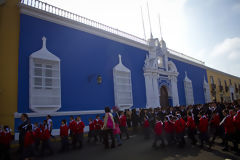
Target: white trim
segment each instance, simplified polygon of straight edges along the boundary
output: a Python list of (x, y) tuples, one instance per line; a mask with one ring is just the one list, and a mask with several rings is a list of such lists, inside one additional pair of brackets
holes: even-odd
[[(87, 110), (85, 111), (69, 111), (61, 112), (45, 113), (25, 113), (30, 117), (44, 117), (50, 114), (52, 116), (65, 116), (78, 115), (82, 115), (97, 114), (101, 114), (106, 112), (103, 110)], [(20, 118), (22, 113), (15, 112), (14, 114), (14, 118)]]
[(49, 13), (38, 9), (26, 6), (21, 6), (20, 11), (20, 13), (38, 18), (44, 20), (65, 26), (79, 30), (95, 35), (106, 38), (112, 40), (122, 43), (138, 48), (148, 51), (148, 46), (132, 40), (119, 36), (103, 30), (101, 30), (79, 22), (77, 22), (73, 20)]

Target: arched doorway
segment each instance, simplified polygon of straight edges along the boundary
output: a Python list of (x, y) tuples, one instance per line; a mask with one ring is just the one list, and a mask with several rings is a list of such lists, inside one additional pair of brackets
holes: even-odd
[(166, 87), (164, 86), (163, 85), (160, 89), (160, 103), (161, 107), (164, 107), (169, 105), (168, 100), (168, 92)]

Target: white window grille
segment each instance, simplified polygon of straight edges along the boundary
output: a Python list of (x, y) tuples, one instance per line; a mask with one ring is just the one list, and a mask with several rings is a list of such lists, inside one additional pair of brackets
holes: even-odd
[(30, 109), (36, 112), (54, 112), (61, 108), (61, 92), (60, 71), (60, 59), (48, 51), (46, 47), (46, 39), (47, 38), (43, 37), (43, 47), (39, 51), (35, 52), (30, 55), (30, 67), (29, 72), (30, 77), (29, 90), (30, 94), (29, 95)]
[(185, 95), (186, 101), (186, 105), (192, 105), (194, 104), (194, 100), (193, 91), (192, 82), (188, 77), (186, 71), (185, 73), (184, 85)]
[(115, 105), (121, 108), (121, 109), (125, 109), (129, 108), (133, 105), (132, 90), (131, 75), (131, 71), (122, 64), (121, 55), (119, 55), (119, 64), (114, 67), (113, 70), (114, 87)]

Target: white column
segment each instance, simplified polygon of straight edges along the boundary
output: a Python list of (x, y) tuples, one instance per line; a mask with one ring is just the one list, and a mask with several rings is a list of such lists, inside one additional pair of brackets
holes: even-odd
[(153, 100), (152, 96), (153, 98), (153, 92), (152, 81), (152, 77), (150, 73), (144, 73), (145, 80), (146, 94), (146, 108), (148, 108), (152, 107), (153, 103), (152, 98)]
[(160, 106), (159, 92), (158, 81), (158, 75), (155, 73), (153, 76), (153, 88), (154, 100), (153, 98), (154, 103), (153, 107), (155, 108)]

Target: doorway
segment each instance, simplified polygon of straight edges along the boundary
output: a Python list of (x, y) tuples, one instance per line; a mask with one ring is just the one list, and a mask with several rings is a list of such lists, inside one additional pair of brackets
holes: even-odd
[(160, 89), (160, 103), (161, 107), (164, 107), (169, 106), (168, 97), (168, 92), (166, 86), (162, 86)]

